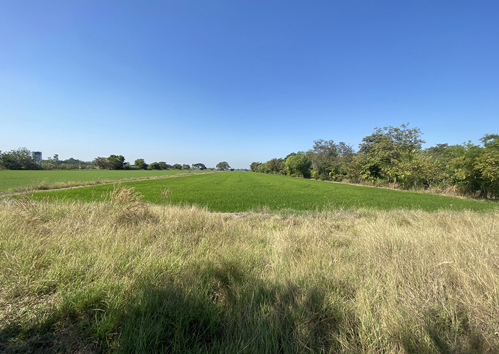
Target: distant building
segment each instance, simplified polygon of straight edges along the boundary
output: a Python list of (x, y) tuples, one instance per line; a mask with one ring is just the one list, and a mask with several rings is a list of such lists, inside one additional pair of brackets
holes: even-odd
[(32, 153), (31, 151), (32, 158), (33, 158), (36, 163), (37, 161), (37, 163), (42, 161), (42, 152), (37, 151), (33, 151)]

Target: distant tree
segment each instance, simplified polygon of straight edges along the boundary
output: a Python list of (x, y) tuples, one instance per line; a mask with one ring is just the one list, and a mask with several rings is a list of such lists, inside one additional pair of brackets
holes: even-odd
[(183, 170), (190, 170), (190, 166), (187, 164), (183, 164), (182, 167)]
[(54, 154), (52, 159), (52, 163), (56, 166), (59, 165), (60, 161), (59, 159), (59, 155), (58, 154)]
[(264, 173), (268, 173), (270, 172), (268, 166), (268, 164), (266, 163), (261, 163), (258, 165), (257, 172)]
[(109, 162), (107, 158), (103, 157), (96, 157), (92, 162), (92, 164), (96, 166), (100, 169), (109, 169)]
[(421, 150), (421, 146), (425, 141), (421, 139), (421, 132), (419, 128), (408, 129), (408, 125), (403, 124), (399, 127), (393, 127), (375, 128), (375, 132), (371, 135), (363, 138), (359, 152), (365, 157), (364, 166), (366, 177), (374, 178), (385, 177), (388, 182), (397, 182), (397, 177), (405, 172), (399, 166), (405, 160), (411, 160), (415, 152)]
[[(459, 183), (460, 179), (456, 174), (457, 170), (450, 163), (452, 160), (465, 154), (466, 150), (463, 145), (436, 144), (435, 146), (428, 148), (423, 151), (418, 151), (414, 153), (413, 161), (407, 162), (409, 166), (405, 169), (414, 173), (410, 174), (412, 178), (417, 177), (421, 186), (426, 187), (431, 187), (437, 185), (455, 185)], [(408, 186), (407, 182), (407, 178), (403, 178), (405, 186)], [(420, 172), (413, 172), (416, 168)], [(417, 181), (413, 181), (415, 187)]]
[(207, 169), (205, 165), (202, 163), (196, 163), (192, 165), (192, 168), (198, 170), (205, 170)]
[(280, 158), (274, 158), (266, 162), (267, 167), (269, 173), (278, 174), (285, 172), (285, 163), (284, 159)]
[(261, 163), (262, 162), (252, 162), (250, 166), (250, 170), (253, 172), (258, 172), (258, 168)]
[[(82, 163), (84, 162), (77, 159), (75, 159), (71, 157), (71, 158), (61, 161), (53, 159), (55, 160), (53, 161), (58, 161), (62, 163), (67, 164), (77, 164)], [(54, 155), (54, 156), (58, 156), (56, 155), (58, 154)]]
[(229, 164), (225, 161), (221, 162), (219, 162), (216, 166), (217, 169), (223, 171), (229, 170), (231, 168)]
[(331, 169), (329, 173), (330, 179), (340, 181), (344, 178), (348, 178), (348, 171), (353, 171), (348, 169), (349, 164), (351, 164), (355, 155), (355, 153), (352, 146), (347, 144), (343, 142), (337, 143), (337, 148), (338, 156), (335, 157), (332, 162)]
[(107, 168), (114, 170), (120, 170), (124, 168), (124, 165), (125, 159), (123, 155), (110, 155), (107, 159), (109, 163), (109, 167)]
[(327, 178), (334, 167), (336, 158), (339, 156), (339, 148), (337, 144), (335, 144), (333, 140), (326, 141), (326, 140), (319, 139), (314, 141), (314, 145), (312, 149), (307, 152), (307, 156), (311, 159), (313, 169), (317, 171), (318, 177)]
[(292, 155), (290, 154), (285, 163), (287, 174), (291, 176), (299, 176), (307, 178), (310, 177), (310, 169), (312, 165), (312, 162), (308, 156), (302, 152)]
[(24, 147), (20, 148), (6, 152), (0, 154), (0, 166), (6, 169), (15, 170), (31, 170), (40, 168), (36, 163), (31, 154), (30, 150)]
[(159, 163), (158, 162), (154, 162), (149, 165), (149, 169), (154, 170), (161, 170), (161, 167)]
[(356, 183), (360, 183), (363, 177), (363, 159), (362, 155), (358, 154), (354, 154), (356, 155), (351, 156), (348, 161), (345, 165), (346, 178), (348, 178), (351, 182)]
[(177, 163), (173, 165), (172, 168), (175, 169), (180, 170), (182, 169), (182, 165)]
[(484, 136), (481, 140), (485, 147), (482, 147), (469, 143), (465, 146), (466, 150), (464, 155), (454, 159), (450, 162), (452, 166), (458, 170), (457, 175), (461, 180), (461, 184), (465, 185), (472, 193), (479, 192), (480, 197), (486, 198), (490, 197), (499, 198), (499, 135), (495, 134), (490, 134)]
[(402, 187), (407, 189), (411, 187), (415, 188), (419, 186), (426, 187), (430, 187), (435, 184), (440, 180), (442, 175), (440, 166), (438, 160), (423, 151), (415, 151), (413, 154), (411, 159), (404, 159), (400, 162), (398, 167), (400, 172), (398, 176), (399, 182), (402, 186)]
[(136, 159), (134, 163), (136, 169), (142, 169), (144, 170), (148, 168), (148, 164), (145, 163), (144, 159), (140, 158), (141, 159)]
[(162, 170), (166, 170), (171, 168), (171, 165), (170, 165), (163, 161), (161, 161), (160, 160), (159, 165)]
[(485, 192), (489, 192), (492, 197), (499, 198), (499, 135), (495, 134), (485, 135), (481, 140), (484, 143), (485, 151), (476, 162), (475, 166), (481, 172), (484, 182)]

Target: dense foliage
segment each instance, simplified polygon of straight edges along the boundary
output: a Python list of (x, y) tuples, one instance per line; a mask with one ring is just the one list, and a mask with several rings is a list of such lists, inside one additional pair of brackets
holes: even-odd
[[(89, 169), (112, 170), (189, 170), (205, 170), (208, 168), (202, 163), (197, 163), (192, 165), (192, 169), (189, 164), (180, 164), (178, 163), (171, 165), (163, 161), (147, 164), (143, 158), (136, 159), (133, 165), (125, 161), (124, 155), (111, 155), (108, 157), (97, 157), (91, 162), (70, 158), (66, 160), (60, 160), (58, 154), (38, 162), (32, 156), (31, 151), (24, 147), (16, 150), (12, 150), (4, 153), (0, 150), (0, 169), (15, 170), (58, 170)], [(226, 163), (229, 170), (230, 166)]]
[(223, 171), (225, 171), (231, 169), (230, 165), (225, 161), (221, 162), (219, 162), (216, 166), (217, 169)]
[(60, 160), (58, 154), (54, 154), (53, 158), (49, 157), (48, 159), (40, 161), (38, 165), (41, 169), (48, 170), (55, 170), (53, 169), (62, 170), (85, 169), (92, 169), (96, 167), (92, 162), (84, 161), (77, 159), (71, 158), (64, 160)]
[(39, 169), (39, 168), (31, 154), (29, 150), (25, 148), (19, 148), (19, 149), (6, 152), (2, 153), (0, 150), (0, 167), (7, 169), (14, 170), (22, 170)]
[(311, 177), (316, 179), (376, 185), (388, 185), (403, 189), (455, 188), (460, 194), (493, 199), (499, 198), (499, 134), (488, 134), (481, 139), (482, 145), (476, 145), (470, 142), (460, 145), (438, 144), (423, 150), (422, 133), (419, 128), (410, 128), (404, 124), (399, 127), (376, 128), (372, 134), (363, 138), (356, 153), (351, 145), (341, 142), (337, 144), (332, 140), (327, 141), (320, 139), (315, 141), (313, 148), (306, 152), (291, 153), (284, 158), (274, 158), (264, 163), (254, 161), (250, 166), (252, 172), (279, 174), (302, 177)]

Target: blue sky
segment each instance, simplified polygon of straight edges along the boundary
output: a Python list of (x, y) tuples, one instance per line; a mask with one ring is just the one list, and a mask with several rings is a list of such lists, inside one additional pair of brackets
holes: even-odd
[(209, 167), (226, 160), (234, 168), (247, 168), (251, 162), (286, 156), (291, 152), (310, 149), (317, 138), (357, 145), (377, 127), (407, 123), (422, 130), (427, 147), (439, 143), (459, 144), (469, 140), (478, 143), (483, 134), (499, 132), (499, 1), (312, 1), (233, 0), (229, 1), (27, 1), (17, 0), (0, 2), (0, 151), (23, 147), (42, 152), (45, 158), (57, 153), (62, 160), (71, 157), (87, 160), (112, 154), (123, 154), (128, 162), (143, 157), (147, 162), (188, 163), (203, 162)]

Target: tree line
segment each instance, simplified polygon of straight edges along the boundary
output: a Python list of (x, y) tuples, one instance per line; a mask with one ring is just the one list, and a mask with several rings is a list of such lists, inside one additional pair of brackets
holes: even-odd
[[(12, 170), (31, 170), (72, 169), (89, 169), (124, 170), (138, 169), (139, 170), (205, 170), (214, 168), (207, 168), (205, 164), (201, 163), (196, 163), (191, 166), (188, 164), (168, 164), (164, 161), (147, 163), (141, 158), (135, 160), (133, 165), (125, 161), (124, 155), (111, 155), (108, 157), (98, 157), (90, 162), (80, 160), (72, 158), (65, 160), (60, 160), (58, 154), (41, 161), (37, 162), (31, 154), (30, 150), (25, 147), (5, 152), (0, 151), (0, 168)], [(231, 169), (230, 165), (225, 161), (216, 164), (216, 169), (223, 171)]]
[(251, 171), (325, 180), (382, 186), (391, 186), (403, 189), (445, 189), (452, 186), (459, 194), (494, 199), (499, 198), (499, 134), (486, 134), (481, 140), (481, 146), (470, 142), (458, 145), (440, 144), (424, 149), (421, 130), (417, 128), (411, 128), (404, 124), (399, 127), (376, 128), (372, 134), (363, 138), (357, 150), (344, 142), (336, 143), (332, 140), (315, 140), (312, 148), (305, 152), (292, 153), (283, 158), (274, 158), (266, 162), (253, 162), (250, 166)]
[[(157, 162), (153, 162), (149, 164), (145, 162), (143, 158), (136, 159), (133, 165), (125, 161), (125, 157), (122, 155), (111, 155), (108, 157), (97, 157), (92, 161), (93, 165), (100, 169), (117, 170), (128, 170), (132, 169), (145, 170), (168, 170), (172, 169), (179, 170), (191, 170), (191, 166), (187, 164), (181, 164), (177, 163), (173, 164), (168, 164), (163, 161)], [(205, 165), (201, 163), (197, 163), (192, 165), (192, 169), (196, 169), (203, 170), (207, 169)]]
[(4, 152), (0, 151), (0, 169), (17, 170), (42, 170), (59, 169), (63, 170), (72, 169), (86, 169), (95, 168), (91, 162), (84, 161), (72, 158), (64, 160), (60, 160), (57, 154), (56, 154), (51, 158), (37, 162), (28, 149), (24, 147)]
[[(100, 157), (95, 158), (92, 163), (100, 169), (110, 169), (114, 170), (125, 169), (139, 169), (144, 170), (148, 169), (153, 170), (167, 170), (171, 169), (180, 170), (206, 170), (208, 169), (204, 163), (196, 163), (191, 166), (187, 164), (178, 164), (178, 163), (171, 165), (163, 161), (147, 164), (144, 159), (140, 158), (135, 160), (134, 165), (127, 164), (123, 155), (110, 155), (108, 158)], [(231, 169), (230, 165), (224, 161), (216, 164), (216, 169), (223, 171)]]

